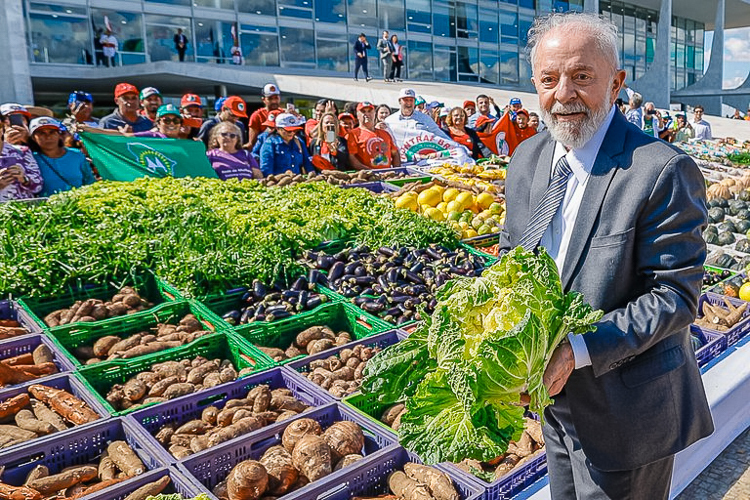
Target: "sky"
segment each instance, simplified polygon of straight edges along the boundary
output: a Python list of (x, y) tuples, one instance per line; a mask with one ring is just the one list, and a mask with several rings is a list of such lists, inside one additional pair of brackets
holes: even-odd
[[(750, 72), (750, 28), (739, 28), (725, 31), (724, 50), (724, 69), (723, 88), (734, 88), (742, 84)], [(707, 69), (712, 45), (713, 32), (706, 32), (704, 42), (704, 70)]]

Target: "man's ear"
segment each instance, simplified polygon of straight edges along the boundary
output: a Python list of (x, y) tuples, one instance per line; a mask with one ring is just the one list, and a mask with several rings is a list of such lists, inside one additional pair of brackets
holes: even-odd
[(617, 98), (622, 88), (625, 81), (626, 76), (626, 72), (623, 70), (618, 70), (615, 74), (612, 80), (612, 90), (613, 100)]

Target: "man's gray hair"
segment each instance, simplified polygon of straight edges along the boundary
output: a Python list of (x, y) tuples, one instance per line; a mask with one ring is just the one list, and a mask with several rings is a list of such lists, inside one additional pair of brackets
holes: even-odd
[(566, 12), (568, 13), (554, 13), (547, 16), (537, 18), (529, 31), (527, 48), (530, 52), (530, 60), (533, 72), (536, 48), (541, 41), (551, 30), (561, 27), (568, 27), (589, 32), (594, 36), (596, 44), (603, 54), (610, 58), (615, 69), (620, 69), (619, 40), (617, 27), (608, 19), (596, 14), (590, 13)]

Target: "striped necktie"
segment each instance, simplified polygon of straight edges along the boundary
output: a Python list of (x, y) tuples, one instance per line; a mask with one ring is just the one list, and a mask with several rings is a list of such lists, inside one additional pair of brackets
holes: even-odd
[(533, 251), (538, 245), (544, 233), (551, 222), (555, 214), (559, 209), (566, 191), (568, 179), (572, 171), (565, 156), (562, 156), (556, 164), (550, 184), (535, 209), (523, 234), (519, 244), (525, 251)]

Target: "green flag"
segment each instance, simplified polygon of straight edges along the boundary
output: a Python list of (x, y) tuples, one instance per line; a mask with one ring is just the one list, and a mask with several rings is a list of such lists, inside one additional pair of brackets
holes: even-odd
[(217, 178), (217, 174), (208, 162), (204, 142), (191, 140), (117, 136), (85, 132), (81, 132), (81, 137), (87, 151), (102, 178), (117, 181), (130, 181), (144, 176), (161, 177), (171, 176), (178, 178), (187, 176)]

